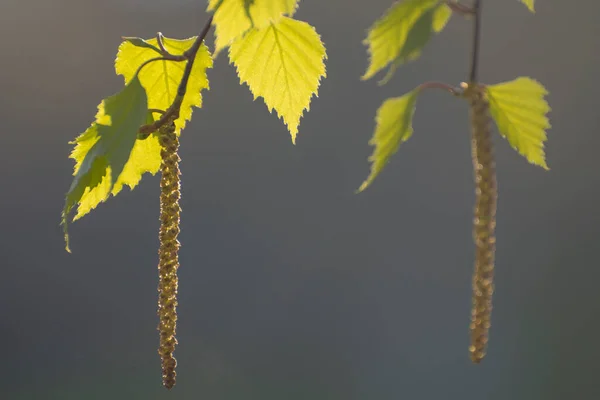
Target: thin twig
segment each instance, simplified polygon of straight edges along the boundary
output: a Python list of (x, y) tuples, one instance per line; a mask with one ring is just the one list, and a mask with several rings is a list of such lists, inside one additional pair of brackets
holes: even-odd
[(418, 90), (429, 89), (441, 89), (450, 93), (455, 96), (459, 96), (463, 93), (461, 89), (460, 88), (456, 88), (452, 86), (445, 83), (439, 82), (427, 82), (418, 86)]
[(189, 49), (184, 52), (184, 56), (188, 57), (188, 62), (186, 65), (182, 79), (178, 88), (178, 95), (182, 97), (185, 95), (187, 87), (187, 83), (189, 79), (195, 58), (196, 55), (201, 45), (209, 31), (212, 25), (213, 16), (211, 16), (205, 25), (202, 31), (194, 43)]
[(469, 76), (470, 83), (475, 83), (477, 79), (479, 56), (481, 24), (481, 0), (474, 0), (473, 9), (475, 17), (474, 21), (473, 30), (473, 42), (471, 56), (471, 68)]

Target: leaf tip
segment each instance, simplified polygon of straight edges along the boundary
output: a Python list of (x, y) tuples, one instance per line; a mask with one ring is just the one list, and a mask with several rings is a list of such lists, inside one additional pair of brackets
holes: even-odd
[(355, 189), (355, 194), (359, 194), (363, 192), (367, 189), (371, 182), (371, 179), (366, 179), (356, 191)]
[(297, 126), (294, 128), (293, 128), (288, 125), (289, 133), (290, 131), (291, 140), (293, 145), (296, 145), (296, 141), (298, 132)]
[(371, 68), (368, 68), (366, 72), (360, 77), (361, 81), (366, 81), (372, 78), (375, 74), (372, 70)]

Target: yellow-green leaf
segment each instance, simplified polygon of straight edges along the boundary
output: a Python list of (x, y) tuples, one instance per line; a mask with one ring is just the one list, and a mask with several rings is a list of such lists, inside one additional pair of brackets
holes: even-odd
[[(173, 102), (177, 94), (177, 90), (185, 69), (185, 61), (179, 62), (162, 60), (153, 62), (143, 68), (139, 74), (139, 80), (147, 92), (149, 108), (167, 110)], [(186, 121), (190, 121), (192, 114), (192, 106), (201, 107), (202, 103), (201, 90), (210, 88), (206, 73), (207, 68), (212, 68), (213, 62), (208, 49), (203, 43), (197, 53), (187, 86), (187, 90), (181, 106), (179, 118), (175, 122), (177, 134), (185, 127)], [(142, 63), (150, 59), (160, 56), (152, 47), (158, 46), (157, 39), (144, 40), (149, 46), (143, 46), (134, 43), (129, 40), (125, 41), (120, 45), (115, 64), (116, 72), (124, 77), (126, 83), (131, 80)], [(174, 55), (181, 55), (192, 45), (196, 37), (183, 40), (164, 38), (163, 42), (167, 50)]]
[(228, 46), (237, 38), (241, 36), (253, 27), (260, 29), (278, 20), (284, 15), (292, 16), (297, 8), (299, 0), (209, 0), (208, 11), (214, 11), (214, 17), (213, 22), (215, 26), (215, 55)]
[(535, 0), (518, 0), (521, 2), (532, 12), (534, 13), (535, 11), (534, 6)]
[(145, 140), (137, 140), (138, 129), (147, 122), (148, 106), (146, 93), (137, 78), (133, 78), (122, 91), (103, 100), (99, 106), (95, 121), (87, 130), (72, 142), (75, 146), (71, 156), (76, 162), (73, 181), (67, 194), (61, 220), (65, 230), (65, 239), (68, 247), (67, 223), (73, 207), (77, 206), (77, 212), (73, 220), (77, 220), (108, 198), (110, 194), (116, 195), (122, 188), (125, 183), (133, 188), (137, 183), (145, 171), (157, 170), (157, 160), (153, 157), (156, 141), (150, 137)]
[[(421, 35), (430, 35), (432, 29), (439, 31), (445, 24), (450, 14), (444, 7), (437, 12), (429, 17), (429, 29), (420, 29), (420, 32), (414, 33), (410, 43), (408, 42), (409, 36), (415, 25), (426, 13), (439, 6), (439, 0), (405, 0), (394, 3), (378, 21), (369, 29), (367, 38), (364, 42), (370, 54), (370, 64), (362, 79), (369, 79), (392, 63), (401, 63), (411, 59), (409, 55), (414, 54), (415, 48), (409, 51), (404, 50), (408, 43), (414, 47), (415, 43), (423, 42)], [(425, 22), (419, 27), (428, 26)]]
[(486, 90), (490, 108), (490, 112), (495, 121), (501, 135), (508, 140), (511, 146), (532, 163), (548, 169), (545, 159), (544, 143), (547, 139), (546, 130), (551, 127), (546, 114), (551, 110), (544, 97), (549, 93), (538, 81), (525, 77), (521, 77), (512, 81), (488, 86)]
[(326, 76), (324, 60), (326, 56), (325, 48), (314, 28), (305, 22), (283, 17), (278, 21), (260, 29), (254, 28), (244, 36), (235, 40), (229, 50), (230, 61), (235, 65), (241, 82), (247, 83), (255, 99), (262, 96), (270, 112), (274, 109), (287, 125), (295, 144), (299, 123), (304, 111), (308, 110), (312, 96), (317, 94), (321, 78)]
[(418, 88), (400, 97), (392, 98), (385, 100), (378, 110), (376, 116), (376, 128), (373, 136), (368, 143), (375, 147), (373, 154), (368, 158), (371, 163), (371, 171), (369, 176), (362, 184), (358, 190), (359, 192), (363, 191), (370, 185), (383, 169), (389, 161), (391, 157), (398, 149), (401, 144), (410, 138), (413, 132), (412, 123), (417, 98), (420, 91)]
[(391, 65), (385, 77), (378, 83), (382, 85), (386, 84), (393, 76), (395, 72), (400, 66), (406, 62), (414, 60), (420, 56), (423, 49), (428, 43), (433, 35), (443, 30), (452, 14), (452, 10), (444, 3), (440, 3), (439, 5), (432, 8), (425, 12), (414, 24), (409, 31), (404, 45), (403, 45), (399, 54)]

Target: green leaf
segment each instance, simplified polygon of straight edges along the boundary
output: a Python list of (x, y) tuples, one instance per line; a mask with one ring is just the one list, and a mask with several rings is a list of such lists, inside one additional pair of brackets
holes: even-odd
[[(405, 0), (394, 3), (378, 21), (369, 29), (367, 38), (364, 42), (370, 54), (370, 64), (362, 79), (369, 79), (392, 63), (396, 63), (396, 67), (402, 63), (418, 57), (421, 49), (429, 40), (432, 30), (437, 32), (443, 28), (451, 13), (444, 4), (440, 9), (439, 0)], [(423, 22), (421, 18), (431, 10), (433, 12)], [(410, 35), (416, 24), (417, 30)]]
[(262, 28), (254, 28), (245, 35), (232, 43), (229, 53), (230, 60), (236, 67), (241, 83), (247, 83), (255, 98), (262, 97), (271, 113), (274, 108), (287, 125), (294, 143), (297, 135), (299, 122), (304, 110), (308, 110), (312, 96), (317, 94), (321, 78), (326, 76), (324, 60), (326, 56), (325, 48), (314, 28), (305, 22), (283, 17), (277, 22)]
[(374, 153), (368, 158), (371, 163), (371, 171), (369, 176), (362, 184), (358, 190), (360, 192), (364, 191), (375, 179), (389, 161), (391, 157), (398, 149), (400, 145), (411, 137), (413, 132), (412, 123), (417, 97), (420, 92), (419, 88), (414, 90), (400, 97), (392, 98), (385, 100), (378, 110), (376, 117), (376, 127), (375, 132), (368, 144), (375, 146)]
[[(147, 92), (149, 108), (166, 111), (173, 102), (177, 94), (177, 90), (185, 69), (185, 62), (168, 61), (163, 60), (153, 62), (143, 68), (139, 74), (139, 80)], [(185, 127), (186, 121), (190, 121), (192, 114), (192, 106), (201, 107), (202, 103), (201, 90), (210, 88), (206, 73), (207, 68), (212, 68), (213, 62), (207, 47), (203, 44), (197, 53), (187, 86), (187, 90), (181, 106), (179, 118), (175, 122), (177, 134)], [(115, 63), (116, 72), (124, 77), (126, 83), (132, 79), (142, 63), (159, 55), (152, 48), (158, 45), (157, 38), (144, 40), (151, 47), (141, 46), (130, 41), (125, 41), (120, 45)], [(163, 44), (170, 53), (176, 55), (182, 55), (194, 42), (196, 38), (181, 40), (163, 38)]]
[(533, 13), (535, 13), (534, 5), (535, 1), (536, 0), (518, 0), (521, 2)]
[(531, 163), (538, 165), (545, 169), (549, 169), (545, 160), (544, 143), (547, 139), (546, 130), (551, 127), (546, 114), (551, 110), (544, 98), (549, 92), (538, 82), (526, 77), (519, 77), (513, 81), (487, 86), (486, 91), (490, 107), (490, 112), (495, 121), (501, 135), (508, 140), (511, 146), (527, 159)]
[(396, 70), (405, 62), (412, 61), (420, 57), (423, 48), (427, 45), (434, 33), (437, 33), (444, 29), (452, 14), (452, 10), (445, 4), (442, 3), (437, 6), (430, 9), (423, 14), (415, 23), (410, 30), (405, 43), (398, 56), (391, 65), (385, 77), (378, 83), (381, 85), (387, 84), (393, 76)]
[(272, 22), (276, 22), (284, 15), (292, 16), (297, 8), (299, 0), (209, 0), (208, 11), (214, 11), (214, 17), (213, 22), (215, 26), (215, 55), (228, 46), (236, 39), (242, 36), (253, 27), (260, 29), (267, 26)]
[(148, 106), (146, 93), (138, 79), (134, 77), (122, 91), (103, 100), (99, 106), (95, 121), (87, 130), (72, 142), (75, 146), (71, 156), (76, 162), (73, 181), (67, 194), (62, 216), (62, 223), (64, 227), (67, 250), (69, 250), (67, 225), (72, 209), (77, 205), (77, 212), (73, 221), (82, 217), (108, 198), (110, 194), (117, 195), (124, 185), (134, 187), (140, 179), (143, 172), (148, 171), (156, 172), (160, 163), (160, 153), (158, 161), (155, 156), (158, 141), (152, 138), (137, 140), (138, 129), (147, 122)]

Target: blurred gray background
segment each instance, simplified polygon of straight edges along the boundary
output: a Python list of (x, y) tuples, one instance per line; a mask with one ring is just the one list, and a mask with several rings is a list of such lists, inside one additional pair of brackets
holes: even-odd
[(1, 0), (0, 5), (0, 164), (2, 172), (0, 245), (2, 276), (0, 280), (0, 399), (97, 399), (326, 400), (459, 399), (600, 399), (597, 365), (600, 354), (600, 270), (596, 248), (600, 235), (600, 164), (596, 156), (600, 143), (599, 85), (600, 57), (600, 5), (595, 0), (539, 0), (535, 17), (516, 1), (485, 1), (481, 79), (492, 84), (524, 75), (537, 78), (550, 90), (552, 128), (547, 148), (549, 173), (528, 163), (497, 137), (499, 187), (497, 285), (489, 354), (480, 366), (471, 365), (467, 353), (473, 247), (471, 236), (473, 189), (466, 105), (443, 93), (431, 92), (420, 98), (414, 122), (415, 133), (367, 193), (353, 194), (367, 174), (375, 111), (386, 97), (399, 95), (428, 79), (457, 84), (467, 77), (471, 24), (454, 16), (444, 33), (435, 38), (421, 59), (402, 68), (385, 88), (359, 79), (368, 62), (362, 42), (367, 27), (389, 7), (391, 0), (354, 0), (302, 1), (297, 17), (314, 24), (328, 47), (328, 75), (301, 126), (297, 146), (293, 146), (284, 125), (240, 84), (226, 57), (220, 57), (209, 72), (211, 88), (182, 137), (183, 207), (177, 387), (170, 393), (161, 387), (156, 313), (158, 204), (158, 177), (146, 177), (134, 192), (126, 190), (71, 227), (73, 254), (65, 253), (59, 218), (73, 168), (68, 142), (89, 126), (100, 100), (122, 88), (122, 79), (114, 74), (113, 61), (121, 36), (153, 37), (158, 30), (173, 38), (198, 34), (206, 19), (206, 0)]

